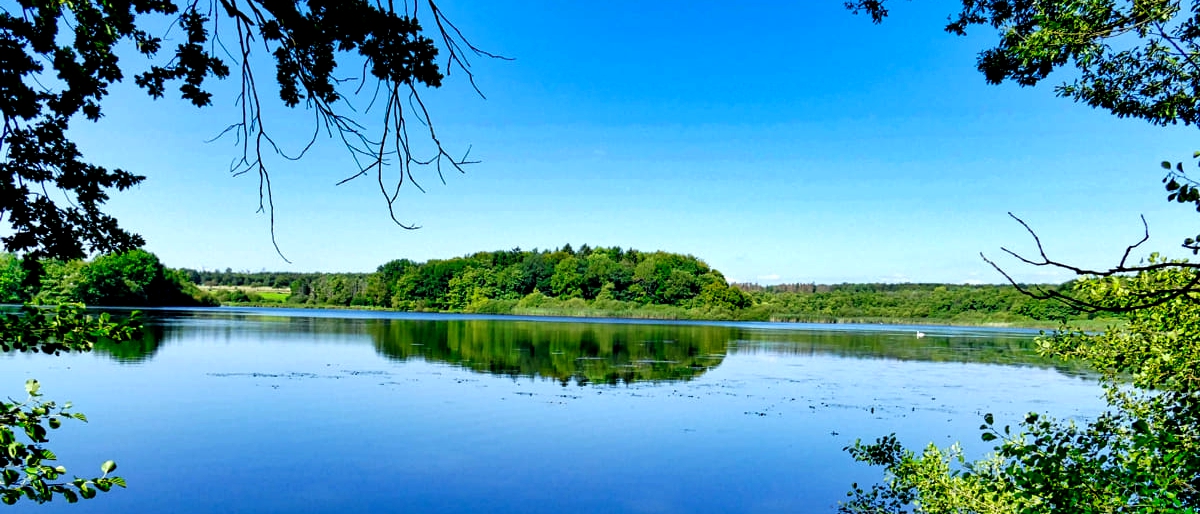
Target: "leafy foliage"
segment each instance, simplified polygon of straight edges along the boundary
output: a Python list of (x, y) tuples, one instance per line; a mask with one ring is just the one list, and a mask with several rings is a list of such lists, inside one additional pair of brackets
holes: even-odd
[[(1060, 2), (1024, 0), (963, 0), (961, 12), (951, 16), (945, 31), (963, 36), (974, 27), (993, 28), (1000, 36), (997, 44), (978, 53), (977, 67), (991, 84), (1011, 81), (1023, 86), (1037, 86), (1057, 69), (1071, 68), (1076, 72), (1054, 89), (1059, 96), (1102, 109), (1122, 118), (1138, 118), (1156, 125), (1200, 125), (1200, 2), (1182, 2), (1178, 0), (1081, 0)], [(1190, 204), (1200, 213), (1200, 183), (1188, 176), (1183, 162), (1162, 161), (1168, 201)], [(867, 13), (877, 24), (889, 15), (887, 0), (856, 0), (844, 2), (854, 13)], [(1184, 247), (1200, 254), (1200, 235), (1184, 240)], [(1200, 159), (1200, 152), (1194, 152), (1191, 158)]]
[[(171, 0), (18, 0), (0, 11), (0, 184), (0, 216), (10, 227), (0, 239), (9, 253), (0, 260), (0, 301), (80, 302), (124, 306), (196, 304), (206, 298), (181, 275), (164, 268), (153, 255), (136, 249), (145, 243), (102, 210), (111, 192), (129, 189), (145, 179), (141, 175), (88, 162), (71, 138), (71, 122), (81, 116), (94, 123), (103, 116), (102, 103), (112, 87), (132, 72), (119, 57), (137, 52), (151, 62), (133, 81), (155, 99), (176, 83), (183, 99), (200, 108), (213, 102), (208, 80), (232, 75), (227, 57), (239, 68), (241, 120), (229, 126), (243, 151), (230, 170), (236, 174), (254, 172), (259, 176), (260, 210), (265, 199), (275, 226), (271, 188), (263, 153), (270, 151), (290, 159), (265, 130), (252, 51), (266, 50), (274, 58), (279, 97), (289, 107), (303, 106), (316, 111), (313, 139), (298, 152), (305, 153), (323, 130), (347, 146), (360, 175), (375, 170), (390, 211), (397, 197), (384, 188), (384, 165), (396, 161), (402, 169), (395, 188), (412, 179), (414, 166), (435, 166), (440, 176), (443, 163), (461, 171), (467, 159), (450, 157), (437, 137), (417, 86), (439, 87), (444, 76), (436, 60), (438, 49), (417, 20), (418, 3), (402, 5), (355, 0), (275, 2), (259, 0), (219, 0), (178, 4)], [(125, 483), (108, 475), (116, 466), (105, 462), (102, 478), (55, 482), (66, 470), (47, 465), (55, 456), (43, 447), (47, 426), (54, 428), (73, 413), (39, 398), (37, 382), (28, 383), (28, 400), (0, 403), (0, 447), (0, 501), (13, 504), (21, 497), (44, 503), (59, 495), (72, 502)], [(0, 323), (0, 351), (83, 352), (105, 338), (128, 339), (127, 326), (104, 317), (94, 320), (68, 305), (49, 318), (30, 306)], [(362, 70), (359, 90), (370, 74), (384, 105), (382, 133), (374, 140), (365, 133), (364, 125), (340, 112), (345, 74), (336, 75), (340, 58), (350, 57), (350, 69)], [(469, 44), (431, 0), (421, 3), (448, 53), (446, 67), (456, 66), (472, 77), (464, 51), (490, 56)], [(407, 117), (416, 116), (433, 147), (433, 156), (415, 156), (411, 150)], [(171, 48), (147, 27), (179, 29), (180, 40)], [(90, 263), (79, 259), (104, 253)], [(24, 431), (27, 443), (13, 434)]]
[[(0, 455), (0, 502), (12, 505), (23, 497), (39, 503), (51, 501), (57, 494), (72, 504), (80, 499), (91, 499), (99, 492), (107, 492), (114, 486), (126, 487), (124, 478), (107, 475), (116, 469), (116, 464), (110, 460), (101, 465), (102, 476), (95, 478), (75, 478), (67, 482), (54, 482), (67, 472), (65, 467), (48, 465), (57, 458), (54, 453), (38, 444), (48, 442), (46, 429), (57, 429), (65, 419), (87, 420), (83, 414), (70, 412), (71, 404), (67, 403), (60, 408), (53, 401), (41, 401), (40, 386), (36, 380), (31, 379), (26, 382), (27, 399), (19, 403), (0, 402), (0, 444), (7, 452)], [(29, 443), (20, 441), (10, 427), (22, 430)]]
[[(60, 497), (72, 503), (81, 499), (89, 499), (116, 486), (125, 487), (123, 478), (108, 475), (117, 468), (113, 460), (102, 463), (100, 477), (60, 480), (68, 472), (64, 467), (51, 465), (58, 457), (42, 444), (49, 442), (48, 431), (59, 428), (64, 420), (87, 421), (85, 415), (72, 411), (70, 402), (59, 407), (55, 402), (41, 400), (40, 383), (31, 379), (24, 384), (27, 396), (24, 400), (0, 400), (0, 502), (11, 505), (23, 498), (41, 503)], [(115, 321), (105, 314), (95, 317), (87, 315), (80, 306), (64, 305), (49, 313), (27, 305), (19, 312), (6, 314), (0, 318), (0, 351), (36, 352), (54, 354), (90, 351), (96, 341), (126, 341), (140, 336), (140, 321), (136, 313), (127, 320)]]
[[(0, 315), (0, 352), (40, 353), (53, 355), (91, 351), (96, 343), (121, 352), (120, 345), (139, 340), (142, 336), (140, 313), (134, 312), (127, 319), (117, 320), (104, 313), (94, 316), (88, 314), (78, 302), (113, 305), (192, 304), (196, 301), (187, 291), (199, 292), (196, 287), (161, 265), (155, 256), (141, 250), (134, 250), (126, 253), (102, 256), (89, 263), (80, 260), (31, 262), (33, 272), (42, 274), (35, 288), (29, 291), (22, 285), (27, 269), (11, 254), (0, 255), (0, 284), (8, 301), (28, 301), (32, 294), (37, 300), (61, 304), (52, 311), (26, 304), (18, 310)], [(72, 411), (69, 403), (59, 407), (55, 402), (42, 400), (37, 380), (26, 382), (27, 399), (0, 401), (0, 502), (12, 504), (23, 498), (40, 503), (60, 497), (70, 502), (91, 498), (116, 486), (125, 487), (123, 478), (108, 475), (116, 468), (110, 460), (102, 466), (100, 477), (64, 479), (66, 471), (62, 466), (54, 466), (55, 454), (43, 445), (48, 442), (48, 430), (59, 428), (64, 420), (87, 421), (83, 414)]]
[[(886, 481), (866, 491), (856, 486), (842, 512), (928, 512), (1196, 512), (1200, 505), (1200, 337), (1200, 298), (1183, 297), (1154, 307), (1132, 311), (1125, 327), (1114, 327), (1102, 333), (1062, 330), (1041, 340), (1041, 351), (1047, 355), (1084, 360), (1102, 374), (1109, 410), (1093, 421), (1081, 423), (1059, 421), (1031, 412), (1016, 428), (1000, 427), (989, 413), (981, 427), (983, 441), (1000, 441), (993, 456), (969, 463), (955, 447), (947, 450), (930, 447), (921, 456), (902, 448), (890, 435), (866, 446), (859, 441), (847, 449), (858, 460), (885, 467)], [(1194, 278), (1193, 270), (1168, 268), (1128, 277), (1110, 277), (1077, 283), (1077, 293), (1098, 302), (1122, 302), (1148, 291), (1177, 286)], [(947, 465), (957, 458), (958, 468)]]
[[(728, 284), (723, 275), (695, 257), (662, 252), (645, 252), (615, 248), (582, 248), (576, 251), (568, 247), (551, 250), (480, 252), (464, 257), (418, 263), (403, 258), (384, 264), (373, 274), (312, 274), (205, 272), (182, 270), (184, 274), (205, 285), (264, 286), (289, 282), (292, 302), (319, 305), (360, 305), (415, 310), (469, 310), (490, 300), (516, 301), (536, 293), (559, 299), (595, 300), (606, 290), (607, 299), (637, 303), (691, 307), (700, 302), (734, 308), (749, 306), (749, 299), (744, 293)], [(702, 298), (702, 289), (709, 293)]]
[[(982, 26), (994, 29), (1001, 35), (996, 46), (984, 50), (978, 55), (977, 67), (991, 84), (1011, 81), (1023, 86), (1036, 86), (1054, 71), (1065, 66), (1073, 67), (1079, 73), (1056, 88), (1057, 94), (1111, 112), (1117, 116), (1139, 118), (1158, 125), (1199, 123), (1200, 75), (1197, 58), (1200, 48), (1200, 5), (1192, 1), (1189, 9), (1184, 9), (1178, 0), (1083, 0), (1059, 2), (1024, 0), (963, 0), (961, 11), (950, 18), (945, 31), (964, 36), (971, 27)], [(861, 0), (845, 3), (856, 12), (867, 12), (877, 24), (888, 15), (885, 0)]]
[[(121, 228), (115, 218), (101, 211), (111, 192), (129, 189), (145, 179), (141, 175), (88, 162), (70, 137), (71, 122), (80, 116), (97, 122), (110, 89), (132, 73), (135, 84), (157, 99), (175, 84), (181, 97), (198, 108), (212, 104), (211, 79), (239, 76), (242, 88), (237, 99), (243, 116), (226, 130), (236, 135), (243, 152), (230, 171), (258, 174), (260, 191), (272, 211), (271, 188), (263, 153), (276, 153), (293, 160), (299, 155), (284, 152), (264, 127), (258, 80), (253, 52), (266, 51), (274, 60), (274, 76), (281, 102), (288, 107), (302, 106), (316, 112), (313, 138), (297, 152), (301, 156), (323, 131), (347, 147), (360, 175), (375, 170), (384, 186), (383, 168), (391, 158), (403, 168), (396, 188), (413, 177), (414, 166), (432, 165), (441, 173), (443, 164), (461, 170), (466, 158), (450, 158), (435, 133), (416, 87), (440, 87), (444, 76), (433, 37), (439, 38), (447, 54), (445, 68), (457, 67), (471, 77), (466, 53), (492, 56), (472, 46), (431, 0), (400, 6), (363, 0), (302, 0), (286, 2), (255, 0), (223, 0), (178, 3), (172, 0), (80, 1), (21, 0), (0, 15), (0, 113), (4, 117), (0, 140), (0, 211), (13, 230), (2, 239), (7, 251), (69, 260), (141, 247), (144, 239)], [(368, 80), (375, 80), (385, 126), (378, 137), (369, 137), (363, 123), (343, 113), (347, 98), (362, 90)], [(405, 117), (418, 116), (434, 148), (432, 157), (412, 155)], [(142, 71), (130, 70), (123, 58), (134, 54), (149, 62)], [(345, 89), (347, 65), (362, 75), (350, 91)], [(428, 31), (417, 21), (417, 9), (423, 7), (434, 28)], [(400, 102), (404, 97), (414, 101), (410, 114)], [(390, 208), (396, 197), (383, 189)]]
[(23, 284), (25, 277), (25, 271), (22, 266), (21, 260), (11, 254), (0, 254), (0, 303), (18, 303), (24, 299), (24, 289)]
[[(1128, 324), (1096, 333), (1065, 329), (1042, 341), (1045, 354), (1082, 360), (1101, 372), (1110, 410), (1089, 423), (1060, 422), (1031, 412), (1016, 428), (998, 428), (991, 414), (984, 417), (982, 440), (999, 442), (993, 457), (968, 463), (956, 451), (931, 448), (919, 456), (887, 437), (869, 445), (857, 443), (848, 449), (856, 459), (885, 467), (885, 481), (866, 491), (856, 486), (842, 512), (993, 512), (1196, 512), (1200, 507), (1200, 357), (1199, 265), (1152, 256), (1146, 264), (1126, 265), (1131, 252), (1148, 238), (1129, 246), (1118, 265), (1106, 270), (1088, 270), (1049, 259), (1031, 229), (1041, 255), (1038, 261), (1011, 254), (1027, 264), (1066, 269), (1092, 279), (1079, 282), (1069, 296), (1054, 291), (1039, 297), (1058, 297), (1077, 307), (1128, 313)], [(1059, 95), (1125, 117), (1139, 118), (1155, 125), (1200, 125), (1200, 3), (1174, 0), (1084, 0), (1055, 2), (1027, 0), (963, 0), (960, 14), (952, 16), (945, 30), (960, 35), (980, 25), (998, 31), (999, 43), (981, 52), (976, 66), (992, 84), (1010, 81), (1033, 87), (1062, 67), (1074, 68), (1075, 73), (1055, 90)], [(1200, 206), (1198, 183), (1186, 175), (1184, 163), (1163, 162), (1168, 200)], [(846, 1), (848, 9), (868, 13), (877, 24), (889, 14), (884, 0)], [(1200, 253), (1199, 236), (1185, 240), (1184, 247)], [(965, 486), (953, 491), (938, 486), (947, 482)], [(952, 458), (959, 459), (959, 467), (941, 466)]]
[[(78, 303), (96, 306), (122, 306), (129, 307), (214, 305), (216, 301), (193, 284), (181, 272), (164, 267), (154, 254), (138, 249), (125, 252), (103, 255), (89, 261), (76, 260), (68, 261), (53, 260), (33, 261), (29, 266), (38, 277), (31, 287), (14, 297), (18, 301), (32, 301), (42, 304)], [(0, 283), (4, 282), (3, 273), (0, 269)], [(21, 273), (26, 273), (25, 267), (17, 267)]]

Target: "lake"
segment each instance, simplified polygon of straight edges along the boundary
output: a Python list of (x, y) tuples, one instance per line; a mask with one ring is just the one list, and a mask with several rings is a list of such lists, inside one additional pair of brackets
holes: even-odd
[(146, 339), (73, 356), (0, 355), (0, 394), (20, 398), (26, 378), (38, 378), (48, 399), (71, 401), (90, 423), (69, 422), (51, 434), (51, 447), (71, 474), (95, 476), (102, 461), (114, 458), (129, 486), (76, 505), (19, 503), (13, 512), (339, 512), (504, 513), (619, 512), (652, 513), (833, 511), (853, 482), (874, 483), (882, 472), (854, 462), (842, 448), (857, 438), (868, 440), (894, 432), (911, 448), (962, 441), (969, 455), (980, 456), (993, 445), (979, 441), (982, 414), (994, 412), (998, 425), (1015, 424), (1030, 410), (1086, 420), (1102, 411), (1101, 388), (1080, 369), (1039, 359), (1033, 351), (1035, 331), (972, 328), (593, 320), (307, 310), (218, 308), (152, 311)]

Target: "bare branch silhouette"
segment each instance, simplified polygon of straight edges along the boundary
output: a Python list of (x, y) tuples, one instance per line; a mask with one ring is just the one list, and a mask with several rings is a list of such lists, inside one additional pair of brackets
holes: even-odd
[[(1200, 301), (1200, 273), (1194, 273), (1192, 278), (1182, 287), (1161, 289), (1129, 295), (1129, 299), (1117, 304), (1108, 304), (1074, 296), (1038, 285), (1028, 285), (1019, 283), (998, 264), (981, 253), (981, 258), (990, 265), (1020, 292), (1036, 299), (1053, 299), (1082, 311), (1120, 313), (1160, 305), (1179, 298), (1185, 298), (1191, 301)], [(1091, 269), (1065, 263), (1049, 257), (1037, 233), (1022, 219), (1010, 212), (1009, 216), (1015, 220), (1027, 231), (1034, 241), (1037, 249), (1037, 258), (1029, 258), (1002, 246), (1002, 251), (1023, 263), (1038, 267), (1048, 267), (1069, 271), (1083, 278), (1101, 278), (1136, 274), (1142, 272), (1169, 269), (1200, 270), (1200, 264), (1181, 261), (1153, 261), (1147, 264), (1130, 265), (1128, 261), (1133, 251), (1149, 240), (1149, 231), (1145, 216), (1141, 217), (1144, 231), (1142, 237), (1136, 242), (1127, 246), (1119, 262), (1114, 266), (1103, 269)]]
[[(319, 48), (315, 51), (288, 36), (278, 13), (260, 0), (216, 0), (233, 24), (237, 42), (236, 60), (240, 66), (241, 90), (236, 100), (241, 109), (241, 119), (229, 126), (216, 137), (232, 136), (241, 148), (240, 157), (231, 162), (230, 173), (235, 176), (253, 173), (259, 177), (259, 211), (269, 214), (272, 242), (283, 259), (275, 234), (275, 209), (269, 169), (265, 157), (272, 155), (293, 161), (302, 158), (324, 136), (339, 142), (347, 151), (353, 164), (352, 170), (334, 184), (338, 186), (373, 173), (391, 219), (397, 226), (411, 230), (420, 226), (402, 221), (397, 211), (402, 186), (407, 183), (419, 191), (425, 190), (415, 178), (420, 169), (432, 169), (444, 185), (446, 169), (466, 173), (466, 167), (479, 161), (469, 159), (469, 148), (458, 158), (443, 144), (421, 94), (423, 87), (440, 87), (442, 71), (416, 68), (422, 63), (380, 61), (394, 55), (371, 53), (360, 49), (373, 41), (369, 39), (338, 43), (343, 51), (358, 45), (363, 62), (355, 78), (333, 78), (331, 69), (321, 68), (322, 51), (332, 55), (332, 49)], [(482, 50), (470, 42), (433, 0), (423, 0), (397, 9), (393, 2), (376, 2), (374, 7), (388, 17), (409, 22), (408, 33), (386, 34), (396, 40), (378, 44), (412, 45), (401, 50), (432, 59), (440, 48), (445, 54), (444, 74), (448, 76), (454, 68), (465, 74), (475, 92), (484, 98), (471, 69), (470, 55), (506, 60), (512, 59)], [(259, 48), (278, 59), (280, 70), (288, 63), (299, 88), (297, 98), (283, 100), (290, 105), (300, 99), (314, 112), (313, 132), (295, 151), (287, 152), (277, 143), (265, 121), (252, 57)], [(418, 9), (424, 6), (435, 21), (431, 32), (438, 41), (437, 49), (423, 47), (424, 37), (417, 22)], [(348, 100), (360, 94), (370, 79), (377, 80), (365, 111), (360, 114)], [(376, 107), (382, 107), (382, 124), (373, 130), (356, 117), (370, 112)], [(265, 27), (284, 32), (269, 43)], [(422, 126), (420, 131), (411, 133), (408, 121), (414, 117)], [(418, 137), (428, 149), (417, 150)], [(389, 177), (388, 169), (396, 169), (396, 175)], [(404, 97), (410, 106), (404, 110)]]

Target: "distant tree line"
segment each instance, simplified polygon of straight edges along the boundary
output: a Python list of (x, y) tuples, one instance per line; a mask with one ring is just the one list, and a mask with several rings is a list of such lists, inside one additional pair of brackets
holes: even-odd
[(475, 253), (467, 256), (419, 263), (408, 259), (392, 260), (369, 274), (310, 274), (213, 272), (180, 270), (197, 284), (221, 286), (282, 286), (285, 280), (291, 293), (287, 302), (318, 305), (368, 306), (417, 311), (482, 311), (507, 304), (511, 307), (524, 300), (535, 305), (544, 299), (593, 301), (672, 306), (684, 308), (709, 307), (737, 310), (751, 306), (750, 297), (738, 289), (730, 286), (722, 274), (691, 255), (583, 246), (578, 251), (567, 245), (554, 250), (514, 250)]
[[(1059, 302), (1031, 298), (1010, 285), (979, 285), (867, 283), (826, 285), (792, 284), (780, 286), (737, 286), (750, 291), (756, 307), (770, 311), (775, 320), (828, 320), (856, 318), (918, 319), (1010, 322), (1026, 320), (1043, 321), (1058, 321), (1087, 318), (1091, 315)], [(1057, 286), (1042, 286), (1048, 289), (1067, 288), (1070, 283)]]
[(201, 290), (179, 271), (165, 267), (154, 254), (139, 249), (126, 252), (99, 256), (90, 261), (78, 260), (25, 260), (11, 254), (0, 254), (0, 303), (30, 303), (45, 304), (80, 303), (92, 306), (116, 306), (139, 307), (164, 306), (201, 306), (218, 304), (211, 296)]
[(100, 256), (90, 261), (24, 260), (9, 254), (0, 254), (0, 303), (79, 303), (101, 306), (190, 306), (222, 303), (362, 307), (412, 311), (441, 311), (516, 314), (831, 322), (854, 321), (948, 321), (966, 323), (1047, 323), (1087, 318), (1086, 314), (1061, 303), (1030, 298), (1009, 285), (891, 284), (729, 284), (721, 273), (694, 256), (657, 251), (582, 246), (577, 250), (568, 245), (552, 250), (503, 250), (421, 262), (404, 259), (389, 261), (372, 273), (240, 272), (166, 268), (153, 254), (142, 250)]
[[(1057, 322), (1089, 316), (1061, 303), (1030, 298), (1008, 285), (888, 284), (729, 284), (721, 273), (695, 257), (667, 252), (583, 246), (577, 250), (568, 245), (552, 250), (503, 250), (421, 262), (398, 258), (383, 265), (373, 273), (300, 273), (179, 270), (195, 283), (207, 286), (288, 288), (285, 303), (314, 306), (357, 306), (413, 311), (441, 311), (532, 314), (593, 315), (635, 317), (837, 322), (859, 320), (898, 321), (936, 320), (969, 323)], [(224, 302), (271, 303), (255, 292), (215, 291)]]
[(883, 284), (785, 284), (781, 285), (729, 284), (721, 273), (694, 256), (658, 251), (583, 246), (576, 251), (569, 245), (552, 250), (504, 250), (419, 262), (401, 258), (384, 264), (372, 273), (235, 272), (167, 268), (153, 254), (140, 250), (100, 256), (90, 261), (24, 260), (9, 254), (0, 254), (0, 303), (81, 303), (100, 306), (192, 306), (222, 303), (365, 307), (411, 311), (440, 311), (548, 315), (578, 315), (683, 319), (719, 319), (831, 322), (852, 321), (951, 321), (971, 324), (990, 323), (1054, 322), (1083, 319), (1089, 316), (1062, 303), (1031, 298), (1009, 285)]
[(793, 293), (802, 293), (825, 292), (836, 286), (827, 285), (820, 285), (813, 283), (799, 283), (768, 285), (762, 285), (755, 283), (733, 283), (732, 285), (746, 292), (773, 292), (780, 293), (784, 292)]
[(224, 271), (214, 270), (197, 270), (185, 268), (178, 269), (191, 283), (202, 286), (264, 287), (275, 288), (288, 288), (294, 282), (298, 280), (311, 280), (321, 275), (320, 273), (284, 272), (236, 272), (227, 267)]

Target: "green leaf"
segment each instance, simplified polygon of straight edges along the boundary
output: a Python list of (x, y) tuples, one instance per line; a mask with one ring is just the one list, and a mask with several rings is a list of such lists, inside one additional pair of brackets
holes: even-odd
[(985, 432), (981, 435), (981, 439), (986, 442), (987, 441), (992, 441), (998, 438), (997, 437), (996, 435), (990, 432)]
[(984, 417), (984, 420), (987, 425), (992, 425), (994, 422), (994, 418), (992, 413), (986, 413)]
[(117, 467), (116, 463), (112, 459), (104, 462), (101, 466), (101, 470), (105, 475), (115, 470)]
[(1144, 420), (1136, 420), (1132, 425), (1133, 430), (1137, 433), (1143, 434), (1148, 432), (1149, 428), (1148, 423)]
[(28, 379), (25, 384), (25, 388), (28, 394), (32, 396), (37, 396), (40, 386), (39, 382), (34, 379)]

